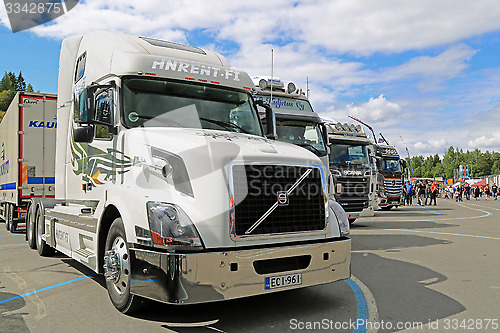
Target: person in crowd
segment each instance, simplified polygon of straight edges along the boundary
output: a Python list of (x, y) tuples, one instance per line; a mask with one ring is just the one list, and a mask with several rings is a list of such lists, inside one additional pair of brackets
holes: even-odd
[(488, 184), (486, 185), (485, 185), (484, 189), (485, 199), (488, 200), (490, 196), (490, 189)]
[(405, 203), (408, 205), (412, 205), (413, 187), (413, 186), (410, 181), (407, 181), (403, 188), (405, 195)]
[(458, 202), (463, 201), (463, 186), (460, 184), (459, 184), (456, 189), (456, 201)]
[(476, 201), (479, 201), (480, 191), (480, 190), (479, 186), (475, 186), (474, 189), (474, 197)]
[(428, 205), (428, 201), (430, 201), (430, 197), (431, 189), (430, 191), (431, 186), (428, 181), (425, 181), (425, 198), (424, 205)]
[(422, 180), (420, 180), (417, 187), (417, 193), (416, 193), (419, 206), (424, 204), (425, 192), (425, 185)]
[[(436, 206), (437, 205), (436, 200), (438, 194), (439, 188), (435, 182), (432, 182), (431, 186), (430, 187), (430, 200), (429, 205), (432, 205)], [(433, 203), (434, 201), (434, 205)]]
[(496, 183), (493, 183), (493, 184), (491, 188), (491, 192), (494, 199), (495, 200), (497, 200), (498, 192), (498, 185), (497, 187)]
[(465, 183), (464, 188), (464, 195), (466, 200), (470, 201), (471, 189), (470, 185), (467, 183)]

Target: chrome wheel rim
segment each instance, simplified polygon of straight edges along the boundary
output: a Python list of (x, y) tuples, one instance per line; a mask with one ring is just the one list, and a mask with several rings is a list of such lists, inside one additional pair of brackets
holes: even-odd
[(129, 256), (125, 240), (119, 235), (113, 242), (110, 250), (106, 251), (106, 254), (104, 258), (104, 274), (107, 281), (112, 284), (113, 288), (117, 294), (122, 295), (125, 293), (129, 284), (130, 270), (130, 263)]

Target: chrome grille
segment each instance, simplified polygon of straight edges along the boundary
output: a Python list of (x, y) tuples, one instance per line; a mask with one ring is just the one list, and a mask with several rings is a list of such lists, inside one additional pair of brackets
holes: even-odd
[(401, 179), (393, 178), (384, 178), (384, 186), (386, 195), (392, 197), (400, 197), (402, 192), (402, 181)]

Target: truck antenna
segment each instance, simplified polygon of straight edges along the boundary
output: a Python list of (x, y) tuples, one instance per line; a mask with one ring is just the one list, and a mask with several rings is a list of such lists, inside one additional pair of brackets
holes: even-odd
[(364, 125), (371, 131), (373, 135), (375, 145), (377, 143), (376, 136), (373, 130), (373, 128), (359, 119), (349, 115), (348, 117), (359, 122)]
[(310, 89), (309, 88), (309, 84), (308, 77), (306, 77), (306, 96), (308, 100), (309, 98), (309, 93)]
[(270, 102), (272, 108), (273, 100), (273, 86), (274, 64), (274, 49), (271, 49), (271, 81), (270, 85), (271, 89), (270, 96)]

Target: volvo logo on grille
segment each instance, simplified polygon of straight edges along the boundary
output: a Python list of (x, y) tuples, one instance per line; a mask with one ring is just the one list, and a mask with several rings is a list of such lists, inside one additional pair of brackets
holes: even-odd
[(392, 186), (396, 186), (396, 180), (392, 180)]
[(285, 191), (279, 191), (277, 195), (278, 199), (277, 200), (279, 206), (287, 206), (289, 203), (288, 193)]

